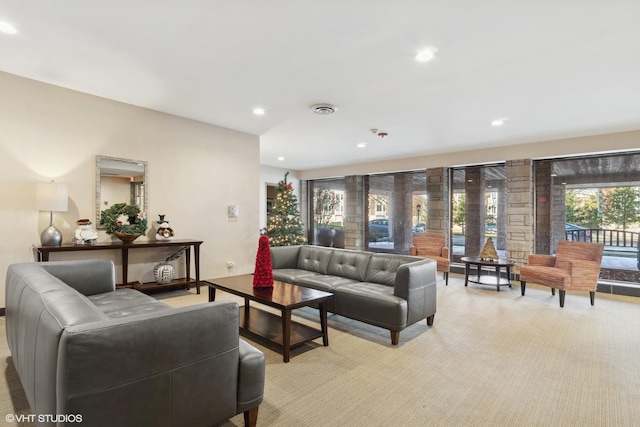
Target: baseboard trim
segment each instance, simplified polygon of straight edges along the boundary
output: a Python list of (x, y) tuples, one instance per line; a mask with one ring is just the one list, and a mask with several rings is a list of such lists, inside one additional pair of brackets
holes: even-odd
[[(596, 292), (635, 297), (640, 297), (640, 286), (629, 285), (627, 284), (615, 282), (608, 282), (604, 281), (598, 283)], [(453, 273), (460, 274), (464, 276), (465, 272), (464, 266), (451, 266), (451, 272)], [(519, 274), (513, 274), (512, 281), (519, 281), (520, 279)]]

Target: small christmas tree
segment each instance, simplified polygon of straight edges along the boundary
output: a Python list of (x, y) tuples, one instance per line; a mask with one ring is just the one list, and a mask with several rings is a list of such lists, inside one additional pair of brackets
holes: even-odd
[(279, 182), (276, 188), (276, 197), (273, 205), (272, 212), (268, 220), (266, 234), (269, 238), (271, 246), (286, 246), (306, 244), (305, 229), (301, 221), (297, 202), (297, 198), (293, 193), (293, 186), (287, 182), (288, 171), (285, 175), (284, 180)]
[(253, 287), (273, 287), (273, 280), (272, 265), (270, 249), (269, 238), (263, 235), (259, 239), (259, 244), (256, 259), (253, 282)]

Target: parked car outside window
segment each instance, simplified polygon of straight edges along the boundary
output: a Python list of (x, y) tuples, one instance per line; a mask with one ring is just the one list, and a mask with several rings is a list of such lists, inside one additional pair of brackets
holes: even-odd
[(389, 228), (388, 219), (375, 219), (370, 221), (369, 222), (369, 240), (374, 242), (380, 240), (388, 239), (389, 235)]
[(590, 236), (591, 231), (589, 229), (573, 224), (569, 223), (565, 223), (565, 231), (566, 239), (572, 241), (591, 241)]

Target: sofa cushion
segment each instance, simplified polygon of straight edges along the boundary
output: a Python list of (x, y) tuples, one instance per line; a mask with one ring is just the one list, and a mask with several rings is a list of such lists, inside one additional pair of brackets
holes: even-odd
[(420, 258), (407, 256), (388, 254), (373, 254), (369, 262), (365, 278), (365, 281), (370, 282), (393, 286), (395, 282), (396, 272), (401, 265), (420, 260)]
[(335, 312), (348, 317), (391, 330), (399, 331), (407, 326), (407, 300), (393, 295), (394, 288), (386, 285), (368, 282), (354, 282), (354, 283), (334, 288), (334, 298)]
[(125, 317), (157, 311), (162, 311), (171, 310), (171, 307), (161, 302), (150, 296), (129, 288), (88, 296), (88, 299), (103, 313), (110, 318), (114, 318)]
[(359, 281), (364, 281), (368, 265), (372, 254), (370, 253), (353, 251), (347, 250), (335, 249), (330, 261), (327, 273), (331, 275), (343, 277)]
[(302, 269), (274, 269), (272, 272), (274, 280), (277, 280), (293, 284), (297, 284), (300, 278), (305, 277), (323, 276), (324, 275), (315, 272), (309, 271)]
[(336, 287), (349, 284), (356, 282), (355, 280), (343, 277), (338, 276), (324, 275), (317, 275), (311, 276), (301, 277), (296, 284), (314, 289), (323, 291), (328, 292), (333, 292)]
[(312, 246), (302, 246), (300, 249), (297, 268), (322, 274), (327, 274), (328, 266), (334, 250), (329, 248), (316, 247)]

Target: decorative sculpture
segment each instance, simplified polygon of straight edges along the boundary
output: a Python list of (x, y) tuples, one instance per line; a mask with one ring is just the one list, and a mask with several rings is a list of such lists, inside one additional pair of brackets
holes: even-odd
[(484, 246), (480, 255), (481, 260), (486, 261), (494, 261), (499, 259), (499, 256), (495, 248), (491, 237), (489, 237), (486, 242)]
[(253, 287), (273, 287), (273, 278), (271, 254), (268, 236), (262, 235), (259, 239), (259, 244), (256, 259), (253, 281)]

